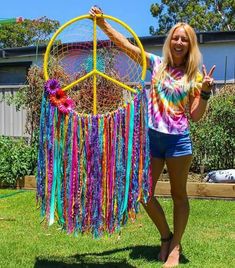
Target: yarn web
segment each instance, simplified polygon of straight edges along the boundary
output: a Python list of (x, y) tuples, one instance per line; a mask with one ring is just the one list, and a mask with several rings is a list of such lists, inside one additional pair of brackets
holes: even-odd
[[(117, 230), (127, 221), (128, 217), (134, 218), (139, 209), (139, 201), (146, 202), (151, 192), (151, 180), (147, 128), (147, 101), (143, 81), (145, 74), (145, 67), (143, 58), (133, 60), (133, 54), (128, 56), (115, 45), (96, 25), (96, 19), (92, 20), (88, 14), (72, 20), (63, 26), (56, 32), (48, 46), (44, 59), (45, 89), (42, 101), (40, 127), (40, 140), (38, 160), (37, 185), (37, 198), (40, 203), (42, 216), (46, 218), (50, 226), (56, 219), (68, 233), (91, 233), (96, 237), (101, 235), (105, 232), (112, 233)], [(132, 43), (141, 46), (140, 42), (126, 24), (112, 17), (104, 15), (111, 25), (129, 39)]]

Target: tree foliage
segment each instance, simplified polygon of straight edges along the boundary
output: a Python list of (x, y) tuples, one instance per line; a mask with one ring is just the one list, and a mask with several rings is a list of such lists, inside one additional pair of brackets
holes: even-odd
[(152, 4), (150, 9), (152, 16), (156, 18), (158, 27), (150, 26), (149, 30), (152, 35), (160, 34), (164, 34), (168, 32), (170, 28), (178, 22), (185, 22), (189, 24), (197, 31), (228, 31), (235, 30), (235, 0), (223, 0), (217, 1), (207, 0), (199, 1), (171, 0), (173, 1), (165, 0), (161, 0), (159, 5), (158, 3)]
[(25, 19), (22, 23), (14, 24), (6, 24), (0, 25), (0, 48), (6, 48), (19, 47), (35, 45), (39, 45), (46, 44), (50, 38), (51, 33), (53, 33), (59, 26), (59, 22), (55, 20), (48, 19), (47, 17), (43, 17), (36, 20), (31, 20)]

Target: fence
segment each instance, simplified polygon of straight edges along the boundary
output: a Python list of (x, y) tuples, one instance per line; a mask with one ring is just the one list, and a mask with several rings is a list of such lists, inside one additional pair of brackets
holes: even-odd
[[(15, 106), (13, 105), (9, 105), (6, 101), (8, 97), (13, 96), (19, 90), (22, 85), (0, 85), (0, 135), (8, 136), (23, 137), (29, 137), (29, 135), (25, 133), (26, 114), (25, 110), (21, 109), (17, 111)], [(221, 81), (216, 81), (215, 83), (215, 87), (217, 90), (225, 84)], [(146, 86), (148, 88), (150, 87), (150, 83), (148, 82), (147, 81)]]
[(28, 134), (25, 133), (26, 111), (22, 109), (18, 111), (17, 111), (15, 106), (13, 105), (9, 105), (7, 101), (8, 98), (15, 95), (22, 85), (2, 85), (4, 86), (0, 86), (0, 135), (8, 136), (23, 137), (28, 137)]

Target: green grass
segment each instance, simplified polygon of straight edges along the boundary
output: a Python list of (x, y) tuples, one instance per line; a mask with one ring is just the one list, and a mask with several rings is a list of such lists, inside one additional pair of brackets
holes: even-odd
[[(8, 195), (17, 191), (11, 190), (0, 190), (0, 267), (53, 267), (105, 267), (109, 268), (116, 267), (160, 267), (163, 265), (155, 259), (159, 250), (159, 235), (142, 208), (135, 223), (130, 222), (121, 230), (121, 235), (117, 234), (110, 236), (106, 235), (99, 239), (94, 239), (88, 235), (79, 236), (69, 235), (59, 229), (57, 223), (48, 228), (45, 223), (40, 223), (40, 210), (36, 208), (35, 197), (35, 192), (31, 191), (25, 191), (20, 194)], [(211, 200), (190, 200), (191, 209), (191, 213), (186, 232), (183, 239), (183, 254), (181, 267), (210, 268), (230, 268), (235, 267), (234, 249), (235, 243), (235, 201)], [(172, 216), (172, 204), (170, 199), (160, 199), (163, 205), (170, 220)]]

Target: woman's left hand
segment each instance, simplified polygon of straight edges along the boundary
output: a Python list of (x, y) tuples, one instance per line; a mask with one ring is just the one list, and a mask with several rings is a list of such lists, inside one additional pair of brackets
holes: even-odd
[(207, 74), (207, 71), (205, 65), (203, 65), (202, 68), (203, 75), (202, 88), (203, 91), (210, 92), (214, 84), (214, 80), (212, 76), (214, 71), (216, 67), (214, 64), (213, 66)]

